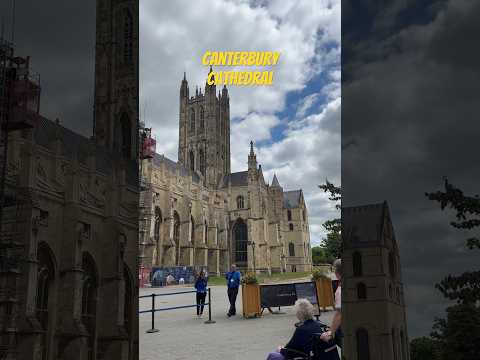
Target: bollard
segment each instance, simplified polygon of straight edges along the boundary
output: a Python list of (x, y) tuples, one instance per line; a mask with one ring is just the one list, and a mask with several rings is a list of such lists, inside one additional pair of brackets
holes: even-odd
[(155, 328), (154, 320), (155, 310), (155, 295), (156, 294), (152, 293), (152, 308), (151, 313), (152, 317), (151, 321), (152, 325), (151, 324), (151, 329), (147, 330), (146, 333), (152, 333), (159, 332), (159, 330)]
[(211, 288), (208, 288), (208, 307), (209, 319), (203, 323), (208, 324), (212, 324), (217, 322), (211, 319)]

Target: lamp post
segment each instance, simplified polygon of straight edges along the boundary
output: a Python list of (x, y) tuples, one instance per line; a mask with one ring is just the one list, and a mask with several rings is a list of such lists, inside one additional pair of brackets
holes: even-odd
[(252, 246), (253, 260), (253, 269), (254, 273), (256, 273), (256, 269), (255, 254), (255, 245), (256, 245), (254, 241), (248, 241), (248, 245), (251, 245)]

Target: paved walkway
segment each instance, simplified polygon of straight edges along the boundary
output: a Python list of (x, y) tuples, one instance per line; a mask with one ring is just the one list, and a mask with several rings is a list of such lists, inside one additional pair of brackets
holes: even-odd
[[(230, 318), (226, 316), (228, 305), (226, 286), (212, 286), (212, 317), (216, 324), (203, 324), (208, 318), (208, 309), (205, 309), (203, 319), (196, 318), (196, 308), (179, 309), (161, 312), (157, 312), (155, 316), (155, 327), (161, 331), (151, 334), (146, 333), (151, 324), (151, 315), (148, 313), (139, 315), (140, 360), (257, 360), (265, 359), (267, 354), (288, 341), (293, 333), (296, 320), (292, 307), (281, 308), (284, 314), (271, 315), (266, 310), (262, 318), (244, 319), (242, 314), (241, 289), (238, 295), (237, 302), (237, 316)], [(195, 304), (195, 293), (171, 296), (156, 297), (156, 308)], [(191, 290), (192, 288), (185, 286), (170, 286), (165, 288), (147, 289), (140, 289), (140, 295), (147, 295), (153, 292), (162, 293)], [(146, 310), (151, 308), (151, 298), (140, 299), (140, 310)], [(320, 320), (326, 323), (330, 323), (333, 312), (323, 313)]]

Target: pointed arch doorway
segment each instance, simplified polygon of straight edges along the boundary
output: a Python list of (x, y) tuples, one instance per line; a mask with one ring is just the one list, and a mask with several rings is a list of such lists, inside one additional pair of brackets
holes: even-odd
[(243, 219), (239, 218), (235, 223), (232, 229), (233, 249), (233, 262), (240, 268), (246, 269), (248, 266), (248, 229), (247, 225)]

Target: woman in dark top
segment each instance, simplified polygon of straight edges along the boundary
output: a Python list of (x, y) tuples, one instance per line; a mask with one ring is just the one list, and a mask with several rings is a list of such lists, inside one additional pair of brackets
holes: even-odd
[(276, 352), (273, 352), (268, 355), (267, 360), (284, 360), (289, 358), (288, 353), (285, 349), (297, 350), (308, 354), (312, 349), (312, 339), (314, 335), (324, 332), (322, 325), (313, 319), (313, 313), (314, 313), (312, 304), (306, 299), (298, 299), (295, 304), (295, 308), (296, 315), (302, 324), (298, 326), (289, 342), (283, 347), (279, 347)]
[(197, 278), (194, 286), (197, 292), (196, 293), (197, 314), (198, 318), (202, 316), (204, 307), (207, 290), (207, 280), (205, 276), (205, 274), (203, 270), (202, 270)]

